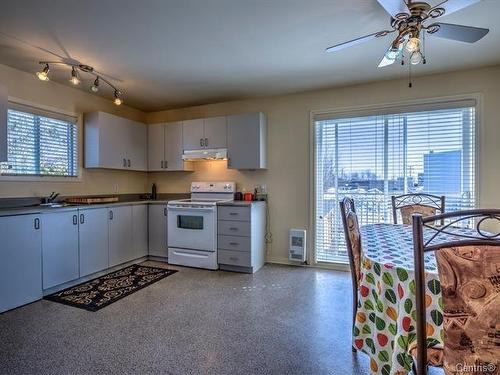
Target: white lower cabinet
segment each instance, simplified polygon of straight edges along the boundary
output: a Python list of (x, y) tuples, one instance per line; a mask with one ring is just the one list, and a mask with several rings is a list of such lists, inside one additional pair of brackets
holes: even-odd
[(167, 208), (166, 204), (149, 204), (149, 255), (153, 256), (164, 257), (164, 258), (168, 257), (167, 236)]
[(90, 274), (104, 270), (109, 267), (108, 242), (108, 208), (98, 208), (94, 209), (79, 209), (79, 257), (80, 277), (86, 276)]
[(109, 266), (112, 267), (130, 260), (133, 246), (132, 243), (132, 206), (119, 206), (115, 207), (109, 208), (108, 213), (109, 243)]
[(132, 205), (132, 232), (133, 242), (132, 251), (130, 256), (130, 260), (139, 258), (148, 255), (148, 206), (143, 204), (139, 205)]
[(18, 216), (0, 217), (0, 237), (1, 241), (0, 252), (0, 312), (8, 310), (34, 301), (42, 298), (42, 261), (40, 219), (40, 215), (22, 215)]
[(73, 211), (46, 213), (41, 215), (42, 223), (42, 261), (43, 267), (42, 271), (43, 277), (43, 289), (47, 289), (78, 278), (79, 277), (78, 222), (78, 210)]

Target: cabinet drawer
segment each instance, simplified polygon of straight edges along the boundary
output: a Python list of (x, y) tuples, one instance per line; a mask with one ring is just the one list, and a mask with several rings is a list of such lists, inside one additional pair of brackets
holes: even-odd
[(238, 266), (243, 267), (251, 267), (251, 256), (250, 252), (233, 251), (227, 250), (218, 250), (218, 263), (221, 264)]
[(250, 209), (251, 208), (247, 207), (222, 206), (218, 208), (218, 216), (219, 220), (227, 220), (246, 221), (250, 221)]
[(237, 236), (250, 236), (251, 231), (250, 228), (250, 222), (236, 221), (230, 221), (218, 220), (218, 235)]
[(250, 237), (231, 236), (220, 235), (218, 238), (218, 249), (231, 250), (244, 251), (249, 252), (251, 248)]

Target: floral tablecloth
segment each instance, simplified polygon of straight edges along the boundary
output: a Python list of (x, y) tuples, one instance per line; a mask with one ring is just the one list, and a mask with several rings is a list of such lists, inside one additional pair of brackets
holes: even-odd
[[(411, 226), (387, 224), (373, 224), (361, 226), (362, 244), (362, 277), (358, 294), (359, 299), (354, 330), (354, 346), (370, 355), (370, 366), (372, 374), (397, 375), (407, 374), (411, 370), (413, 359), (409, 351), (416, 346), (415, 293), (415, 286), (413, 264), (413, 242)], [(443, 333), (441, 328), (443, 320), (441, 290), (434, 253), (425, 254), (426, 274), (426, 292), (425, 301), (427, 309), (427, 327), (428, 345), (442, 347)], [(423, 232), (425, 239), (436, 232), (427, 230)]]

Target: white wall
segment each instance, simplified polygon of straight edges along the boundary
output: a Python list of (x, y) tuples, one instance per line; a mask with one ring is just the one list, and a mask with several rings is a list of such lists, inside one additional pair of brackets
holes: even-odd
[(160, 192), (187, 192), (191, 180), (235, 180), (240, 187), (251, 189), (255, 183), (268, 185), (271, 211), (271, 225), (274, 241), (268, 249), (268, 260), (286, 261), (287, 255), (288, 229), (292, 227), (312, 229), (309, 218), (310, 208), (310, 194), (309, 190), (311, 177), (310, 164), (310, 112), (320, 110), (337, 110), (350, 107), (379, 106), (399, 102), (477, 93), (483, 96), (480, 118), (478, 157), (480, 166), (478, 194), (480, 207), (500, 207), (500, 197), (498, 191), (500, 184), (500, 169), (497, 165), (500, 159), (500, 66), (414, 78), (413, 88), (409, 89), (406, 80), (396, 80), (283, 96), (238, 101), (151, 113), (147, 115), (148, 123), (170, 121), (251, 111), (262, 111), (268, 115), (268, 171), (228, 171), (225, 167), (225, 162), (205, 162), (197, 164), (195, 172), (155, 173), (149, 175), (149, 183), (156, 182)]

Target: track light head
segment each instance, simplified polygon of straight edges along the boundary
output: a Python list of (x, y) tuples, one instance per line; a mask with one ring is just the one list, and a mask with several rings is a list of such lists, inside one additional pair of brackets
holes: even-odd
[(49, 81), (49, 77), (48, 74), (50, 69), (48, 64), (45, 64), (45, 66), (42, 71), (37, 72), (36, 74), (39, 80), (44, 81)]
[(93, 85), (91, 87), (91, 91), (95, 93), (97, 93), (99, 90), (99, 76), (97, 76), (95, 80)]
[(75, 67), (72, 67), (71, 76), (70, 80), (69, 80), (73, 85), (77, 85), (81, 82), (78, 76), (78, 73)]
[(124, 101), (120, 98), (121, 94), (118, 90), (115, 90), (114, 95), (115, 99), (114, 100), (114, 104), (118, 106), (122, 104), (123, 102)]

